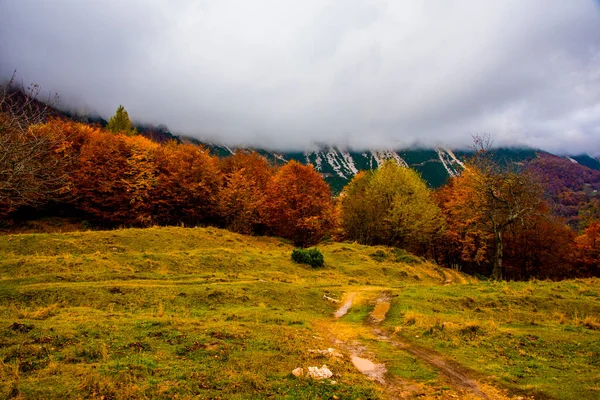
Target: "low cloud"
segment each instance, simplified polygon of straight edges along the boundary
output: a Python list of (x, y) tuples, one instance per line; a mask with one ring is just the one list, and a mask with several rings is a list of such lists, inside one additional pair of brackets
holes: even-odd
[(456, 2), (441, 0), (400, 2), (392, 0), (254, 0), (207, 0), (203, 1), (129, 0), (82, 1), (78, 0), (22, 0), (1, 2), (0, 47), (0, 73), (7, 78), (15, 68), (25, 82), (36, 81), (46, 90), (60, 93), (62, 106), (109, 117), (121, 103), (136, 121), (167, 125), (173, 132), (235, 145), (241, 144), (280, 149), (306, 149), (323, 142), (357, 148), (400, 147), (413, 145), (463, 147), (470, 145), (472, 133), (489, 133), (498, 145), (525, 145), (556, 152), (600, 154), (600, 3), (590, 0), (557, 1), (537, 0), (464, 0)]

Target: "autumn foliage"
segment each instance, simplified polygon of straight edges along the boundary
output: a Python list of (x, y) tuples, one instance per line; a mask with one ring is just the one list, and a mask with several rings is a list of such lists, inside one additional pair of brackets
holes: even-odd
[(50, 201), (62, 204), (61, 208), (75, 212), (91, 223), (100, 227), (166, 225), (173, 224), (221, 226), (244, 234), (267, 233), (286, 238), (301, 246), (316, 243), (333, 229), (333, 199), (328, 185), (313, 168), (292, 162), (278, 169), (257, 153), (240, 151), (230, 157), (219, 159), (200, 146), (173, 142), (159, 144), (138, 135), (115, 134), (98, 127), (55, 118), (48, 121), (28, 126), (15, 145), (26, 148), (29, 135), (43, 139), (44, 151), (30, 167), (48, 172), (43, 180), (26, 182), (25, 200), (18, 197), (5, 182), (0, 189), (0, 210), (6, 215), (24, 206), (43, 206)]
[(329, 186), (324, 181), (321, 175), (316, 172), (312, 166), (306, 166), (292, 161), (279, 169), (268, 183), (263, 209), (264, 221), (273, 234), (290, 240), (299, 246), (307, 246), (317, 242), (333, 227), (334, 219), (334, 208)]
[[(328, 236), (370, 245), (385, 245), (403, 248), (452, 268), (497, 279), (564, 278), (575, 276), (600, 276), (600, 204), (593, 185), (588, 190), (569, 194), (569, 179), (562, 179), (554, 187), (536, 177), (538, 169), (557, 171), (561, 161), (548, 156), (524, 169), (501, 168), (481, 152), (476, 153), (461, 175), (450, 179), (448, 184), (434, 192), (429, 189), (418, 173), (388, 160), (376, 170), (359, 172), (335, 200), (323, 177), (312, 167), (293, 161), (277, 168), (256, 152), (241, 151), (220, 160), (203, 147), (174, 141), (158, 143), (142, 137), (46, 115), (31, 103), (26, 110), (13, 106), (0, 94), (0, 215), (4, 225), (19, 212), (24, 216), (31, 210), (51, 209), (63, 213), (75, 214), (82, 220), (99, 227), (167, 225), (213, 225), (244, 234), (268, 234), (282, 237), (301, 247), (313, 245)], [(583, 182), (594, 181), (595, 171), (579, 178)]]
[(124, 224), (143, 226), (152, 222), (152, 215), (151, 192), (156, 180), (156, 165), (153, 154), (159, 146), (141, 137), (127, 137), (123, 135), (108, 135), (100, 130), (95, 130), (88, 136), (86, 141), (81, 148), (73, 174), (75, 203), (77, 207), (92, 219), (105, 225)]
[(368, 245), (379, 244), (407, 248), (413, 251), (420, 252), (431, 243), (442, 228), (442, 222), (440, 210), (433, 200), (431, 192), (416, 171), (398, 165), (393, 161), (387, 161), (374, 172), (357, 174), (344, 190), (340, 200), (340, 217), (345, 237)]
[(550, 207), (544, 197), (543, 187), (531, 170), (513, 170), (492, 164), (488, 165), (481, 160), (469, 164), (460, 176), (452, 178), (446, 186), (437, 191), (436, 197), (445, 219), (445, 229), (435, 247), (435, 257), (438, 262), (449, 267), (459, 268), (468, 273), (497, 278), (520, 279), (525, 280), (533, 277), (555, 279), (564, 278), (575, 274), (572, 254), (575, 234), (559, 217), (552, 215)]
[(265, 159), (254, 152), (247, 152), (239, 151), (233, 155), (222, 160), (220, 166), (223, 177), (223, 184), (219, 196), (219, 211), (224, 220), (226, 227), (232, 231), (249, 234), (256, 230), (264, 230), (264, 223), (261, 212), (265, 204), (267, 187), (274, 171)]
[(189, 225), (213, 223), (218, 222), (219, 194), (223, 179), (219, 171), (216, 159), (208, 154), (208, 151), (200, 147), (189, 144), (178, 144), (174, 142), (161, 146), (157, 146), (154, 152), (156, 171), (156, 175), (151, 193), (152, 212), (155, 223), (163, 225), (181, 223)]
[(575, 240), (576, 245), (575, 247), (576, 265), (578, 269), (577, 271), (577, 275), (590, 276), (600, 276), (600, 222), (592, 222), (582, 235), (578, 236)]

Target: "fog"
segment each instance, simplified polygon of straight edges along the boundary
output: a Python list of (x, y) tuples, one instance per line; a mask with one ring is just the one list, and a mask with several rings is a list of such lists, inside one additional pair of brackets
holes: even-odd
[(20, 80), (39, 83), (45, 92), (58, 92), (61, 107), (110, 117), (121, 103), (136, 122), (165, 124), (175, 133), (232, 145), (250, 145), (281, 150), (313, 148), (319, 142), (358, 149), (421, 146), (468, 147), (473, 134), (490, 134), (498, 145), (529, 146), (554, 152), (600, 154), (600, 3), (590, 0), (429, 0), (425, 1), (343, 0), (202, 0), (114, 0), (92, 1), (70, 0), (0, 0), (0, 76), (9, 77), (16, 68)]

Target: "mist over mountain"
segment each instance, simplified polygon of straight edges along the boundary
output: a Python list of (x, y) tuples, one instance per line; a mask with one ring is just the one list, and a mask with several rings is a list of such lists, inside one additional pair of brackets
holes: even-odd
[(490, 133), (498, 146), (525, 146), (557, 153), (600, 155), (600, 7), (598, 1), (520, 1), (466, 0), (455, 4), (440, 0), (424, 2), (397, 2), (380, 0), (284, 1), (140, 1), (21, 0), (0, 2), (1, 23), (0, 76), (8, 78), (15, 68), (23, 82), (38, 82), (44, 90), (60, 93), (62, 106), (85, 114), (96, 113), (106, 119), (123, 103), (134, 120), (155, 125), (166, 124), (173, 132), (233, 146), (249, 146), (282, 150), (317, 150), (315, 143), (358, 149), (423, 147), (466, 148), (474, 133)]

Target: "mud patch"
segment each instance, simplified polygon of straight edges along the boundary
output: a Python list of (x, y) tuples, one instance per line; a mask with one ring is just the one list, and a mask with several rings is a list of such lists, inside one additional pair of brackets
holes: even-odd
[(383, 293), (377, 300), (376, 306), (370, 315), (371, 322), (375, 324), (379, 324), (385, 320), (387, 313), (390, 309), (391, 305), (391, 300), (389, 294)]
[(360, 357), (356, 355), (352, 355), (351, 358), (352, 363), (358, 371), (381, 384), (385, 383), (384, 375), (388, 372), (384, 364), (377, 364), (368, 359)]
[(356, 295), (356, 293), (349, 293), (345, 301), (339, 309), (334, 313), (334, 318), (338, 319), (344, 316), (348, 311), (352, 305), (354, 299)]

